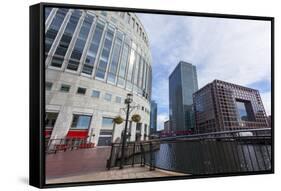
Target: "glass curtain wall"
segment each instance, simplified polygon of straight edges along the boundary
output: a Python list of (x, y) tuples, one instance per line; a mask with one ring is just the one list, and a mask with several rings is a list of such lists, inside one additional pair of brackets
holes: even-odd
[(80, 60), (82, 56), (83, 52), (91, 26), (93, 23), (94, 18), (92, 15), (86, 14), (81, 29), (80, 29), (78, 37), (76, 41), (70, 57), (67, 69), (77, 71), (77, 70), (79, 66)]

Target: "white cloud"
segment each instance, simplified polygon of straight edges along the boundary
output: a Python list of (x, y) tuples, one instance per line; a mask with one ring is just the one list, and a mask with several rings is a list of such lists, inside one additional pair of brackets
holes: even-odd
[[(267, 81), (270, 86), (271, 78), (270, 72), (271, 68), (271, 60), (270, 21), (264, 21), (214, 18), (200, 17), (168, 16), (166, 15), (138, 14), (148, 34), (151, 46), (153, 58), (153, 97), (158, 103), (160, 107), (168, 106), (168, 77), (180, 60), (188, 61), (197, 66), (199, 88), (216, 79), (218, 79), (237, 84), (247, 86), (259, 81)], [(270, 99), (263, 98), (266, 111), (270, 111)]]
[(157, 129), (159, 130), (164, 129), (164, 122), (168, 120), (169, 119), (168, 115), (164, 114), (166, 113), (160, 113), (162, 114), (158, 114), (157, 117)]
[(267, 115), (271, 115), (271, 92), (266, 92), (264, 93), (260, 93), (261, 98), (264, 106), (265, 108), (266, 113)]

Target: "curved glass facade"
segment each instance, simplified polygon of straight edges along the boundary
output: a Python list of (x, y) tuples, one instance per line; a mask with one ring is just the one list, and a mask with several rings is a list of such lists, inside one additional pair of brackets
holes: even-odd
[(151, 95), (151, 80), (152, 82), (151, 59), (147, 37), (138, 18), (133, 13), (115, 12), (108, 11), (104, 14), (100, 11), (80, 10), (56, 8), (48, 8), (45, 15), (45, 36), (46, 38), (45, 43), (46, 67), (76, 74), (116, 86), (135, 93), (149, 100)]

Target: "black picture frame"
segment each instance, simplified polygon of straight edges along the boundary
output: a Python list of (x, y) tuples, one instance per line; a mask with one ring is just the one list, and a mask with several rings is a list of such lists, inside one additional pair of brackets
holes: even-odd
[[(46, 3), (41, 3), (31, 6), (29, 11), (30, 15), (30, 56), (30, 82), (30, 95), (29, 99), (30, 105), (30, 111), (29, 148), (29, 184), (36, 187), (41, 188), (67, 187), (72, 186), (99, 185), (108, 184), (159, 181), (200, 178), (235, 176), (249, 175), (266, 174), (274, 173), (274, 17), (257, 16), (224, 14), (191, 12), (180, 11), (131, 8), (115, 7), (107, 7), (101, 6), (68, 4)], [(44, 37), (45, 26), (44, 23), (44, 8), (49, 6), (63, 8), (74, 8), (95, 10), (116, 11), (124, 11), (140, 13), (148, 13), (159, 14), (193, 16), (202, 17), (225, 18), (270, 21), (271, 23), (271, 118), (271, 128), (272, 126), (271, 134), (272, 140), (271, 155), (272, 157), (271, 170), (259, 172), (229, 173), (224, 173), (212, 175), (198, 175), (175, 177), (147, 178), (143, 179), (136, 179), (116, 180), (92, 182), (80, 182), (70, 183), (48, 184), (45, 183), (45, 156), (44, 145), (45, 141), (44, 132), (45, 97), (45, 82)]]

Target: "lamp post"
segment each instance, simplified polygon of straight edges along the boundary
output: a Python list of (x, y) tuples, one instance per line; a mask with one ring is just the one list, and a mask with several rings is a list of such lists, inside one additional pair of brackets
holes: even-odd
[(125, 124), (125, 128), (123, 133), (123, 137), (122, 144), (121, 154), (120, 169), (122, 169), (123, 168), (124, 158), (125, 147), (127, 135), (126, 133), (127, 133), (128, 120), (130, 112), (130, 102), (131, 104), (133, 100), (133, 96), (130, 92), (129, 94), (128, 92), (127, 97), (125, 100), (125, 104), (127, 104), (126, 119)]

